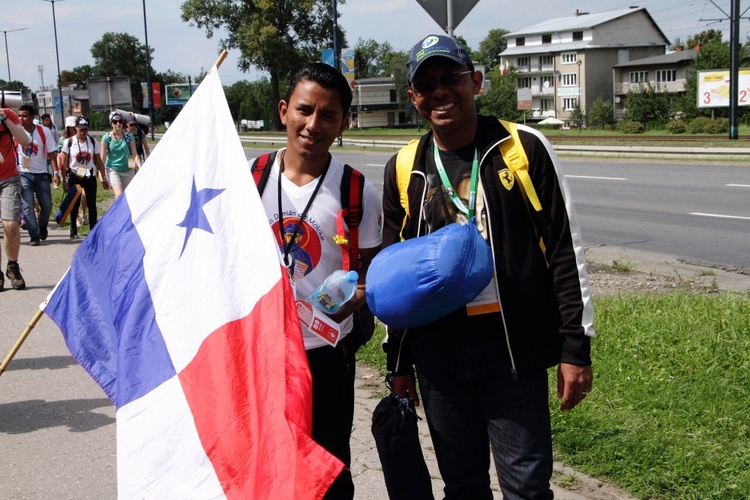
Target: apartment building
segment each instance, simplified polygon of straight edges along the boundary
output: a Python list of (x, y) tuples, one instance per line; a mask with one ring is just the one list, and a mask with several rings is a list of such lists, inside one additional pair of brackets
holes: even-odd
[(630, 91), (641, 92), (664, 92), (677, 96), (684, 93), (688, 76), (688, 69), (698, 53), (694, 50), (678, 48), (677, 51), (663, 55), (646, 58), (615, 65), (612, 70), (614, 85), (613, 89), (615, 118), (621, 120), (625, 109), (625, 98)]
[(567, 122), (578, 103), (583, 112), (598, 98), (612, 99), (614, 84), (613, 67), (634, 60), (664, 55), (669, 41), (645, 8), (632, 7), (593, 14), (577, 11), (574, 16), (553, 19), (504, 35), (508, 42), (507, 49), (500, 54), (502, 59), (515, 68), (518, 89), (531, 89), (532, 103), (531, 114), (526, 116), (533, 121), (553, 117)]

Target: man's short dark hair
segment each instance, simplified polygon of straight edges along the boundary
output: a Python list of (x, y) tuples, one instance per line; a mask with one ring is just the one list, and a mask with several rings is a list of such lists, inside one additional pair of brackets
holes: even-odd
[(36, 111), (34, 107), (32, 105), (28, 104), (24, 104), (19, 107), (19, 111), (25, 111), (29, 112), (31, 116), (36, 116)]
[(343, 113), (345, 117), (349, 112), (352, 100), (352, 92), (346, 79), (343, 75), (330, 65), (322, 63), (309, 63), (301, 67), (293, 76), (290, 83), (286, 98), (287, 104), (297, 85), (304, 80), (315, 82), (324, 88), (337, 91), (341, 97)]

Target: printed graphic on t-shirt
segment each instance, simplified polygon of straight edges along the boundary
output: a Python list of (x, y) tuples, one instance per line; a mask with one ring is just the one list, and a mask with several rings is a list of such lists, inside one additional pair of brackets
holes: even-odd
[(76, 158), (76, 162), (82, 165), (86, 165), (87, 164), (91, 161), (92, 157), (90, 152), (86, 150), (82, 150), (77, 153)]
[(287, 245), (291, 244), (288, 255), (288, 263), (293, 279), (301, 279), (312, 271), (321, 259), (321, 243), (314, 228), (306, 221), (302, 221), (297, 217), (284, 217), (284, 241), (282, 241), (278, 221), (272, 225), (272, 230), (276, 237), (278, 243), (283, 255)]

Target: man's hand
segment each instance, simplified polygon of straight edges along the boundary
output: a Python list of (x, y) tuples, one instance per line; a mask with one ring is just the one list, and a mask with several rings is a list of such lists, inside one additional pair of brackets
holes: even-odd
[(557, 398), (562, 398), (561, 407), (561, 411), (573, 410), (586, 396), (592, 390), (593, 378), (592, 366), (581, 366), (565, 363), (560, 363), (558, 367), (557, 394)]
[(404, 397), (411, 397), (414, 401), (415, 406), (419, 406), (419, 397), (416, 388), (414, 374), (410, 375), (393, 375), (393, 390), (395, 394)]

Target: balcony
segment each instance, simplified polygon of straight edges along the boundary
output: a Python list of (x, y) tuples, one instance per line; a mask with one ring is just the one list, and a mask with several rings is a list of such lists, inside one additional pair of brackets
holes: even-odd
[(532, 96), (553, 96), (555, 92), (554, 86), (551, 86), (546, 88), (540, 85), (536, 85), (531, 87), (532, 92)]

